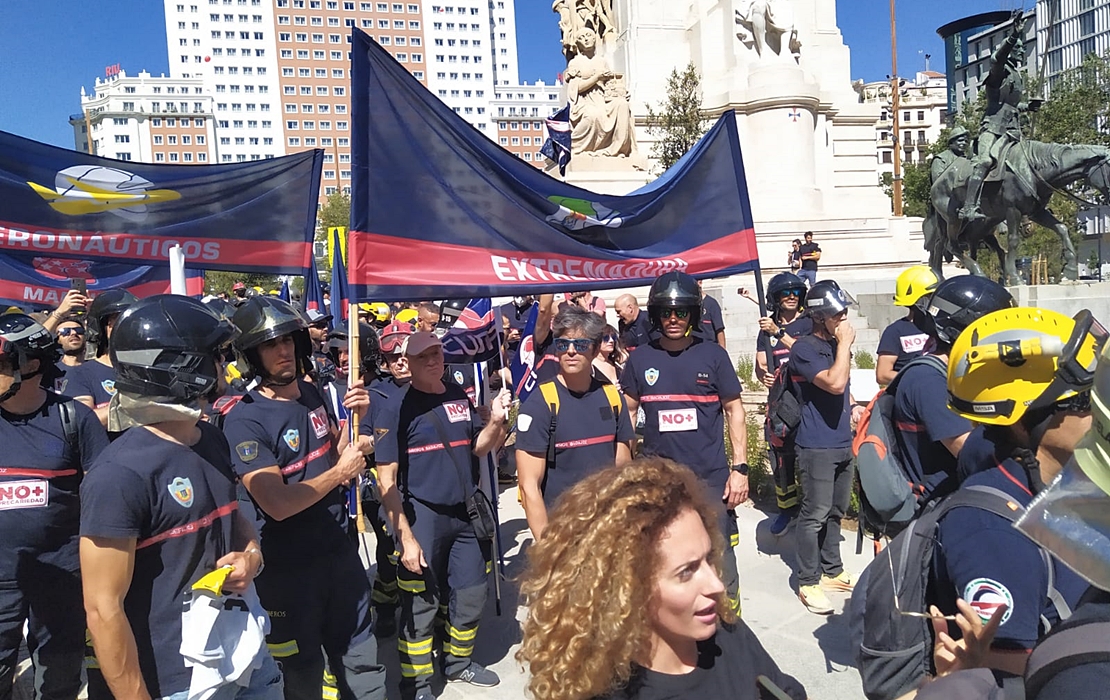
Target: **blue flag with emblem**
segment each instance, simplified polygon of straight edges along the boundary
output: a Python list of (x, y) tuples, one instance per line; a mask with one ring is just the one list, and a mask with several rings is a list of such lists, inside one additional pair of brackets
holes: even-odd
[(315, 264), (314, 259), (309, 266), (303, 271), (305, 280), (304, 289), (304, 307), (306, 311), (311, 310), (316, 310), (323, 314), (329, 314), (328, 306), (325, 302), (323, 294), (323, 290)]
[(354, 28), (351, 47), (352, 205), (348, 250), (351, 292), (359, 301), (485, 297), (584, 289), (596, 290), (649, 284), (661, 273), (679, 268), (701, 278), (758, 270), (758, 256), (735, 116), (727, 111), (695, 147), (659, 178), (627, 196), (597, 194), (554, 179), (498, 146), (444, 104), (366, 34)]
[(490, 298), (471, 299), (459, 317), (442, 338), (444, 359), (447, 364), (468, 364), (489, 361), (499, 356), (501, 337), (495, 322), (496, 318)]
[(516, 353), (511, 360), (510, 367), (515, 398), (522, 403), (534, 389), (537, 383), (534, 371), (536, 363), (535, 351), (534, 335), (539, 306), (534, 302), (527, 318)]
[(330, 293), (331, 305), (331, 313), (333, 317), (333, 324), (337, 326), (348, 317), (351, 297), (349, 292), (348, 281), (338, 227), (331, 231), (334, 254), (331, 275), (331, 289)]
[(278, 297), (282, 300), (286, 302), (290, 302), (290, 292), (289, 283), (288, 279), (283, 279), (281, 287), (279, 291)]
[(113, 160), (47, 145), (0, 131), (0, 253), (26, 253), (135, 264), (168, 265), (169, 248), (181, 244), (188, 267), (217, 270), (256, 271), (277, 274), (300, 274), (311, 257), (323, 150), (310, 150), (283, 157), (249, 162), (206, 165), (165, 165)]
[(546, 125), (548, 137), (540, 150), (541, 154), (558, 165), (560, 174), (565, 176), (566, 167), (571, 159), (571, 139), (572, 133), (570, 121), (570, 103), (546, 120)]

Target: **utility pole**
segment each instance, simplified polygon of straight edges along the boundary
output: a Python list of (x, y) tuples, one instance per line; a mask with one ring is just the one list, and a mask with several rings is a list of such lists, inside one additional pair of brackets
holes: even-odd
[(891, 101), (892, 109), (893, 172), (892, 182), (893, 190), (893, 210), (894, 216), (899, 217), (903, 216), (902, 174), (901, 161), (900, 126), (900, 81), (898, 76), (895, 10), (895, 0), (890, 0), (890, 19), (892, 62), (892, 70), (891, 81), (892, 97)]

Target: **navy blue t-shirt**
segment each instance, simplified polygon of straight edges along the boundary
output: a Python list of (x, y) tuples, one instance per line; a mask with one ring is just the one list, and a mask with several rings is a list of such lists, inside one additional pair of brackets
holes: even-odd
[[(766, 356), (767, 349), (771, 349), (772, 363), (768, 368), (768, 372), (772, 374), (778, 370), (782, 363), (789, 359), (790, 349), (779, 339), (770, 334), (761, 331), (757, 334), (756, 351), (758, 355)], [(800, 315), (790, 323), (781, 328), (792, 338), (797, 338), (812, 333), (812, 319), (804, 315)]]
[[(557, 380), (553, 381), (559, 396), (559, 406), (556, 418), (554, 467), (546, 470), (542, 487), (545, 505), (550, 508), (560, 495), (583, 479), (614, 463), (617, 442), (627, 443), (634, 439), (635, 432), (623, 399), (619, 394), (620, 410), (615, 417), (604, 387), (605, 383), (594, 377), (586, 393), (579, 394), (571, 391)], [(521, 405), (518, 415), (516, 448), (546, 459), (551, 429), (551, 410), (538, 386)]]
[(71, 402), (75, 410), (77, 443), (68, 447), (60, 416), (59, 403), (68, 400), (46, 391), (46, 400), (38, 410), (28, 415), (16, 415), (0, 409), (0, 444), (4, 445), (5, 457), (0, 463), (0, 544), (0, 580), (14, 581), (22, 559), (36, 560), (69, 571), (76, 571), (78, 566), (77, 542), (80, 520), (79, 491), (83, 476), (108, 443), (107, 434), (92, 410), (77, 402)]
[(717, 343), (717, 333), (725, 329), (721, 307), (714, 297), (705, 294), (702, 299), (700, 322), (691, 334), (708, 342)]
[(800, 385), (802, 396), (801, 421), (798, 428), (795, 443), (798, 447), (811, 448), (841, 448), (850, 446), (852, 441), (850, 399), (850, 383), (846, 385), (842, 395), (831, 394), (812, 383), (817, 375), (833, 366), (836, 354), (836, 341), (822, 339), (813, 334), (798, 339), (792, 347), (790, 356), (791, 370)]
[(909, 320), (903, 318), (895, 321), (886, 327), (881, 335), (877, 351), (878, 356), (889, 355), (896, 356), (894, 370), (899, 371), (913, 359), (924, 353), (930, 337)]
[[(935, 549), (938, 594), (962, 597), (977, 610), (985, 623), (1000, 602), (1010, 606), (996, 635), (993, 646), (999, 649), (1031, 649), (1046, 630), (1041, 628), (1042, 614), (1052, 625), (1059, 621), (1055, 608), (1047, 598), (1048, 574), (1037, 546), (1005, 519), (983, 510), (965, 507), (952, 510), (942, 518), (937, 531), (938, 545)], [(971, 476), (964, 484), (989, 486), (1007, 493), (1019, 506), (1027, 506), (1032, 499), (1024, 469), (1008, 458), (998, 467)], [(1070, 607), (1074, 608), (1088, 587), (1085, 581), (1053, 558), (1055, 585)], [(951, 608), (945, 612), (954, 612), (954, 600)]]
[(996, 446), (986, 435), (985, 426), (979, 425), (974, 427), (964, 444), (957, 459), (957, 479), (961, 484), (971, 475), (997, 467), (999, 462), (996, 456)]
[(898, 381), (894, 397), (893, 419), (900, 436), (896, 447), (901, 464), (908, 468), (915, 481), (924, 484), (925, 490), (921, 497), (922, 502), (938, 491), (955, 490), (957, 458), (939, 441), (957, 437), (971, 431), (971, 422), (949, 409), (945, 374), (935, 367), (919, 364), (905, 370)]
[[(301, 483), (329, 471), (337, 457), (332, 435), (334, 423), (318, 390), (311, 384), (298, 380), (300, 396), (296, 401), (271, 399), (254, 390), (245, 395), (228, 413), (224, 422), (224, 431), (232, 448), (232, 461), (240, 478), (260, 469), (279, 467), (285, 483)], [(255, 500), (254, 504), (261, 516), (261, 547), (268, 566), (302, 566), (304, 562), (335, 551), (349, 544), (347, 533), (348, 518), (345, 489), (338, 487), (308, 508), (283, 520), (272, 518)]]
[[(469, 487), (478, 483), (477, 462), (473, 457), (473, 444), (481, 428), (481, 421), (462, 388), (446, 382), (444, 394), (433, 394), (420, 391), (410, 386), (396, 406), (388, 407), (381, 423), (375, 425), (376, 432), (381, 429), (388, 431), (378, 437), (375, 446), (375, 459), (378, 464), (398, 463), (402, 495), (435, 505), (450, 506), (462, 504), (474, 491), (463, 492), (464, 470), (469, 466)], [(445, 433), (447, 446), (440, 437), (440, 429)], [(442, 428), (437, 428), (435, 415)]]
[(477, 405), (477, 398), (474, 377), (474, 364), (447, 364), (445, 367), (445, 375), (443, 379), (444, 383), (451, 383), (457, 386), (465, 392), (472, 405)]
[(71, 395), (67, 390), (70, 380), (77, 369), (80, 365), (73, 366), (67, 365), (59, 359), (54, 365), (60, 372), (61, 376), (56, 377), (53, 384), (52, 390), (57, 394), (64, 396), (71, 397)]
[(503, 319), (507, 320), (509, 327), (518, 330), (523, 331), (527, 323), (528, 318), (532, 308), (532, 303), (519, 310), (511, 301), (501, 306), (501, 312)]
[(723, 488), (729, 476), (729, 466), (724, 447), (724, 403), (740, 397), (742, 389), (727, 352), (715, 343), (696, 339), (686, 349), (676, 352), (665, 351), (656, 340), (631, 352), (621, 377), (621, 385), (625, 393), (640, 404), (645, 414), (643, 450), (645, 454), (662, 456), (687, 465), (712, 488)]
[(81, 486), (81, 536), (137, 540), (132, 580), (123, 605), (137, 644), (140, 670), (152, 697), (157, 698), (188, 690), (192, 673), (181, 656), (182, 616), (191, 597), (191, 584), (216, 568), (216, 562), (232, 550), (235, 513), (237, 506), (235, 476), (228, 455), (228, 443), (216, 427), (200, 422), (201, 439), (191, 447), (164, 440), (143, 427), (130, 428), (102, 452)]
[(658, 337), (658, 333), (653, 328), (649, 315), (646, 310), (641, 309), (632, 323), (626, 323), (622, 318), (618, 322), (618, 331), (622, 345), (629, 351), (647, 344), (652, 340)]
[[(360, 433), (373, 436), (376, 441), (389, 430), (384, 424), (390, 411), (396, 411), (408, 385), (407, 380), (399, 384), (393, 377), (377, 379), (367, 388), (371, 395), (371, 401), (370, 410), (365, 413), (360, 424)], [(375, 461), (377, 461), (377, 454), (375, 449)]]
[(66, 376), (67, 382), (63, 394), (74, 398), (88, 396), (92, 397), (94, 406), (100, 408), (108, 405), (112, 397), (116, 393), (115, 384), (116, 374), (115, 369), (94, 360), (89, 360), (76, 367), (68, 368)]

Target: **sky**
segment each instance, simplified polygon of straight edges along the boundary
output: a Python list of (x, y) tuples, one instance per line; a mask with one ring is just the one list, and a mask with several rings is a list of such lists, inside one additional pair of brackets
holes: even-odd
[[(67, 117), (80, 111), (80, 87), (91, 90), (96, 77), (103, 77), (105, 67), (117, 64), (131, 76), (144, 69), (155, 75), (169, 73), (162, 3), (157, 0), (0, 0), (0, 130), (71, 149), (74, 136)], [(953, 19), (980, 12), (1034, 6), (1035, 0), (914, 0), (897, 0), (899, 73), (909, 76), (925, 67), (925, 54), (932, 55), (931, 68), (944, 72), (943, 45), (934, 30)], [(883, 80), (890, 70), (889, 0), (837, 0), (837, 21), (845, 42), (851, 49), (852, 79)], [(565, 65), (559, 46), (559, 33), (550, 0), (516, 0), (520, 80), (553, 82)]]

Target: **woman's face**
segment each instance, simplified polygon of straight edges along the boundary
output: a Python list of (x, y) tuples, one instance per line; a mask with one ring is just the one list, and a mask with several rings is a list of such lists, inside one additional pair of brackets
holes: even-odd
[(659, 543), (660, 565), (654, 598), (651, 624), (653, 648), (661, 643), (675, 648), (709, 638), (716, 632), (718, 603), (726, 589), (709, 560), (711, 549), (711, 540), (698, 514), (692, 510), (686, 510), (665, 529)]
[(615, 350), (615, 343), (616, 339), (614, 334), (610, 331), (607, 331), (602, 337), (599, 345), (600, 355), (606, 357)]

